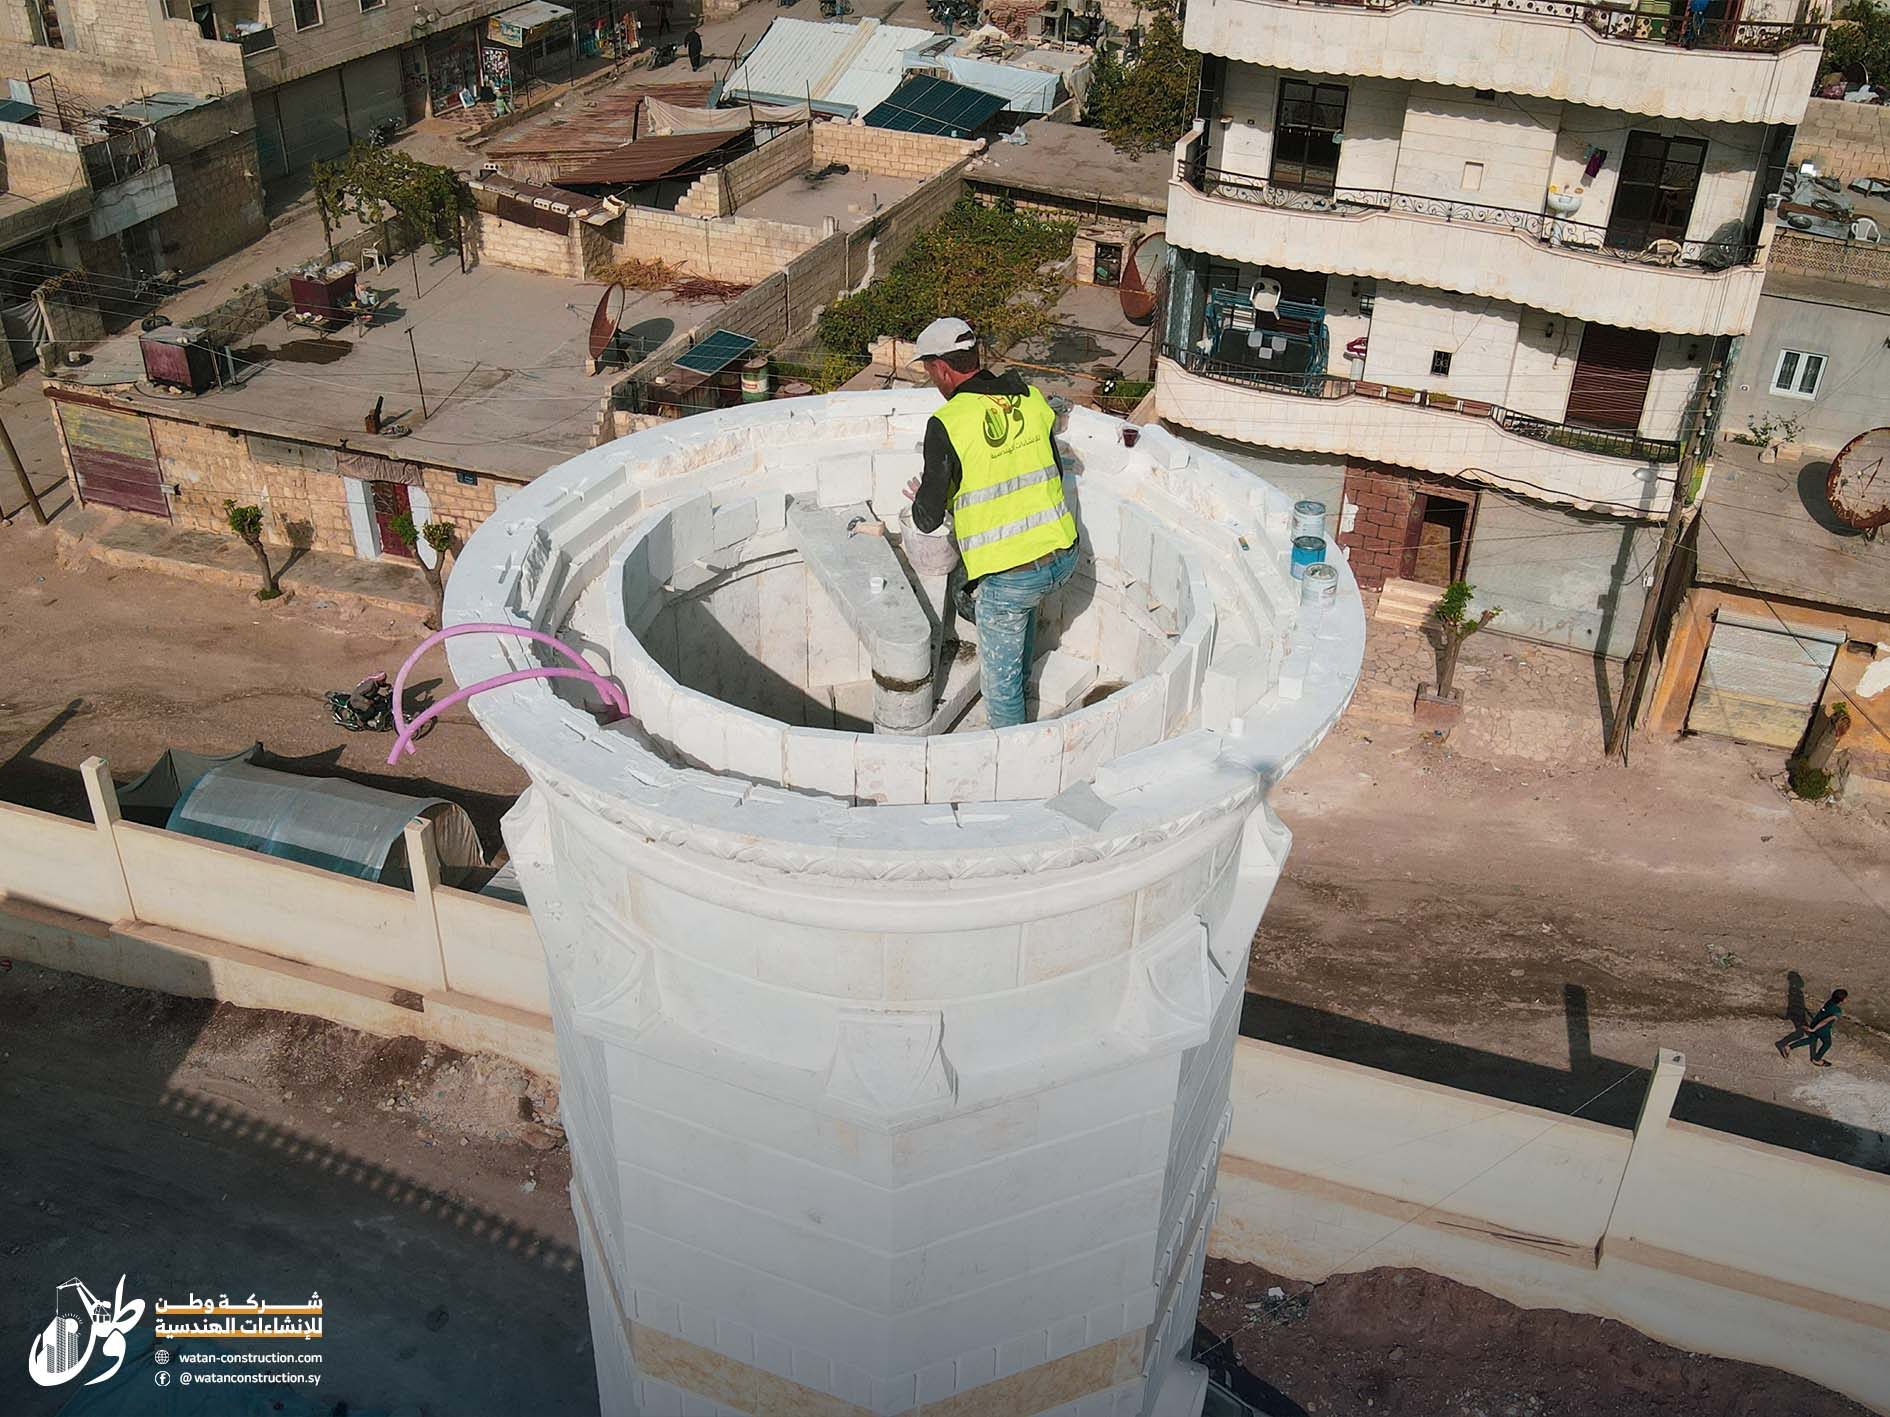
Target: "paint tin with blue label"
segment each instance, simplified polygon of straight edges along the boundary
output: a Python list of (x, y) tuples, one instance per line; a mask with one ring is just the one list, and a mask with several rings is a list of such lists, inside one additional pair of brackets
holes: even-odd
[(1295, 579), (1302, 578), (1307, 567), (1325, 562), (1326, 545), (1323, 536), (1296, 536), (1292, 542), (1290, 573)]

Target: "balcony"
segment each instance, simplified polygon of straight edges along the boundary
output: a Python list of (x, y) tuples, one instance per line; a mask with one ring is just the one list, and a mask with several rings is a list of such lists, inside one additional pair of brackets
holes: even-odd
[(1684, 0), (1644, 0), (1614, 5), (1552, 0), (1197, 0), (1187, 10), (1185, 41), (1190, 48), (1271, 68), (1324, 74), (1378, 76), (1553, 98), (1620, 111), (1704, 121), (1796, 124), (1802, 119), (1820, 61), (1823, 24), (1761, 21), (1709, 21), (1690, 47), (1680, 41)]
[(1539, 500), (1617, 514), (1652, 514), (1665, 506), (1682, 448), (1678, 442), (1573, 426), (1466, 399), (1317, 374), (1281, 374), (1220, 362), (1187, 347), (1164, 343), (1157, 367), (1156, 399), (1159, 416), (1203, 432), (1251, 444), (1352, 456), (1480, 482)]
[(1742, 238), (1728, 241), (1657, 241), (1633, 247), (1610, 244), (1608, 228), (1536, 212), (1396, 192), (1340, 188), (1322, 193), (1279, 187), (1248, 175), (1205, 167), (1194, 158), (1201, 144), (1186, 146), (1171, 188), (1167, 235), (1174, 245), (1258, 265), (1384, 280), (1484, 297), (1586, 321), (1689, 335), (1738, 334), (1749, 329), (1764, 279), (1760, 248)]

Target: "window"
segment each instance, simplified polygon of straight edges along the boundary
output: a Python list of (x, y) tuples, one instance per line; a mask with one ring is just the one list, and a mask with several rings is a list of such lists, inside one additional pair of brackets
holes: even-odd
[(319, 26), (322, 22), (320, 0), (292, 0), (293, 16), (297, 31)]
[(1813, 353), (1787, 349), (1781, 351), (1772, 382), (1771, 393), (1798, 398), (1812, 399), (1817, 396), (1826, 357)]
[(1656, 240), (1684, 241), (1706, 153), (1706, 142), (1635, 131), (1628, 138), (1605, 239), (1610, 247), (1640, 250)]
[(360, 9), (364, 13), (381, 8), (385, 5), (386, 0), (360, 0)]
[(1431, 360), (1430, 371), (1433, 376), (1447, 376), (1451, 370), (1452, 354), (1448, 351), (1437, 350), (1433, 352)]
[(1271, 180), (1272, 185), (1328, 193), (1335, 188), (1341, 136), (1347, 101), (1346, 88), (1282, 78), (1275, 128)]

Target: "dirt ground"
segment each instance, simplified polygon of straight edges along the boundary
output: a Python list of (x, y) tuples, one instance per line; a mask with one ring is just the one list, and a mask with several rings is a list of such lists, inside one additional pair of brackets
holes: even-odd
[[(1196, 1356), (1266, 1417), (1681, 1417), (1867, 1417), (1868, 1409), (1790, 1374), (1673, 1349), (1615, 1321), (1556, 1310), (1526, 1310), (1467, 1286), (1415, 1269), (1378, 1269), (1333, 1276), (1318, 1285), (1286, 1280), (1257, 1267), (1211, 1260), (1206, 1269)], [(1245, 1372), (1226, 1373), (1231, 1359)]]
[[(45, 1326), (57, 1285), (74, 1274), (104, 1295), (124, 1272), (126, 1295), (144, 1297), (148, 1310), (130, 1345), (133, 1358), (153, 1331), (152, 1303), (197, 1292), (324, 1298), (320, 1411), (400, 1408), (488, 1417), (596, 1411), (593, 1366), (555, 1085), (502, 1060), (408, 1040), (384, 1040), (309, 1018), (158, 995), (18, 964), (0, 970), (0, 1242), (0, 1333), (27, 1336)], [(74, 1392), (32, 1387), (17, 1353), (0, 1364), (0, 1412), (23, 1417), (54, 1413)]]
[[(1274, 794), (1273, 805), (1296, 834), (1285, 872), (1256, 939), (1244, 1031), (1298, 1047), (1629, 1126), (1641, 1093), (1631, 1082), (1590, 1103), (1627, 1069), (1649, 1066), (1658, 1045), (1683, 1051), (1689, 1071), (1676, 1116), (1874, 1168), (1890, 1167), (1890, 961), (1882, 949), (1890, 899), (1890, 833), (1865, 812), (1792, 800), (1775, 780), (1779, 755), (1704, 738), (1638, 747), (1631, 765), (1551, 769), (1465, 757), (1404, 730), (1344, 723)], [(1851, 990), (1829, 1070), (1812, 1070), (1801, 1048), (1786, 1065), (1772, 1052), (1794, 1006), (1815, 1008), (1838, 985)]]

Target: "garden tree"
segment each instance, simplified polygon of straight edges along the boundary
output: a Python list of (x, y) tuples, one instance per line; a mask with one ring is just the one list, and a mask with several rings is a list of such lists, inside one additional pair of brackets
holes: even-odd
[(394, 534), (404, 543), (417, 549), (421, 541), (436, 554), (431, 566), (421, 559), (421, 569), (433, 596), (434, 610), (424, 623), (428, 629), (439, 629), (443, 622), (444, 580), (446, 557), (455, 549), (456, 527), (451, 521), (431, 520), (417, 527), (409, 510), (401, 513), (390, 523)]
[(1157, 4), (1135, 63), (1121, 69), (1099, 104), (1092, 98), (1091, 111), (1113, 145), (1121, 152), (1139, 154), (1169, 148), (1185, 134), (1191, 124), (1200, 62), (1199, 56), (1184, 47), (1173, 4)]
[(968, 197), (951, 208), (937, 224), (920, 235), (892, 269), (863, 290), (834, 302), (819, 318), (818, 341), (825, 349), (863, 355), (873, 340), (890, 335), (910, 340), (930, 321), (943, 315), (960, 315), (982, 334), (990, 351), (1000, 351), (1046, 330), (1055, 320), (1055, 304), (1063, 289), (1062, 263), (1069, 257), (1074, 226), (983, 205)]
[(1433, 608), (1433, 615), (1440, 629), (1437, 698), (1448, 699), (1453, 697), (1452, 683), (1462, 645), (1472, 635), (1485, 627), (1501, 613), (1499, 608), (1484, 609), (1475, 619), (1468, 618), (1468, 607), (1475, 594), (1474, 585), (1459, 580), (1451, 582)]
[(282, 594), (262, 540), (263, 512), (259, 506), (238, 504), (232, 497), (223, 503), (227, 522), (231, 530), (253, 550), (260, 564), (263, 581), (262, 589), (257, 594), (258, 600), (273, 600)]
[(418, 161), (397, 150), (356, 145), (339, 160), (313, 164), (312, 185), (326, 241), (332, 254), (334, 225), (343, 217), (352, 217), (364, 224), (381, 226), (385, 243), (385, 224), (390, 214), (401, 222), (413, 241), (431, 243), (437, 255), (458, 248), (460, 238), (459, 216), (472, 206), (470, 191), (458, 174), (450, 169)]
[(1880, 88), (1890, 77), (1890, 11), (1860, 0), (1841, 10), (1842, 18), (1828, 30), (1821, 70), (1826, 73), (1843, 70), (1860, 63), (1873, 85)]
[(1106, 125), (1106, 116), (1123, 82), (1124, 66), (1114, 45), (1098, 44), (1093, 51), (1089, 89), (1086, 96), (1083, 121), (1090, 126), (1102, 127)]

